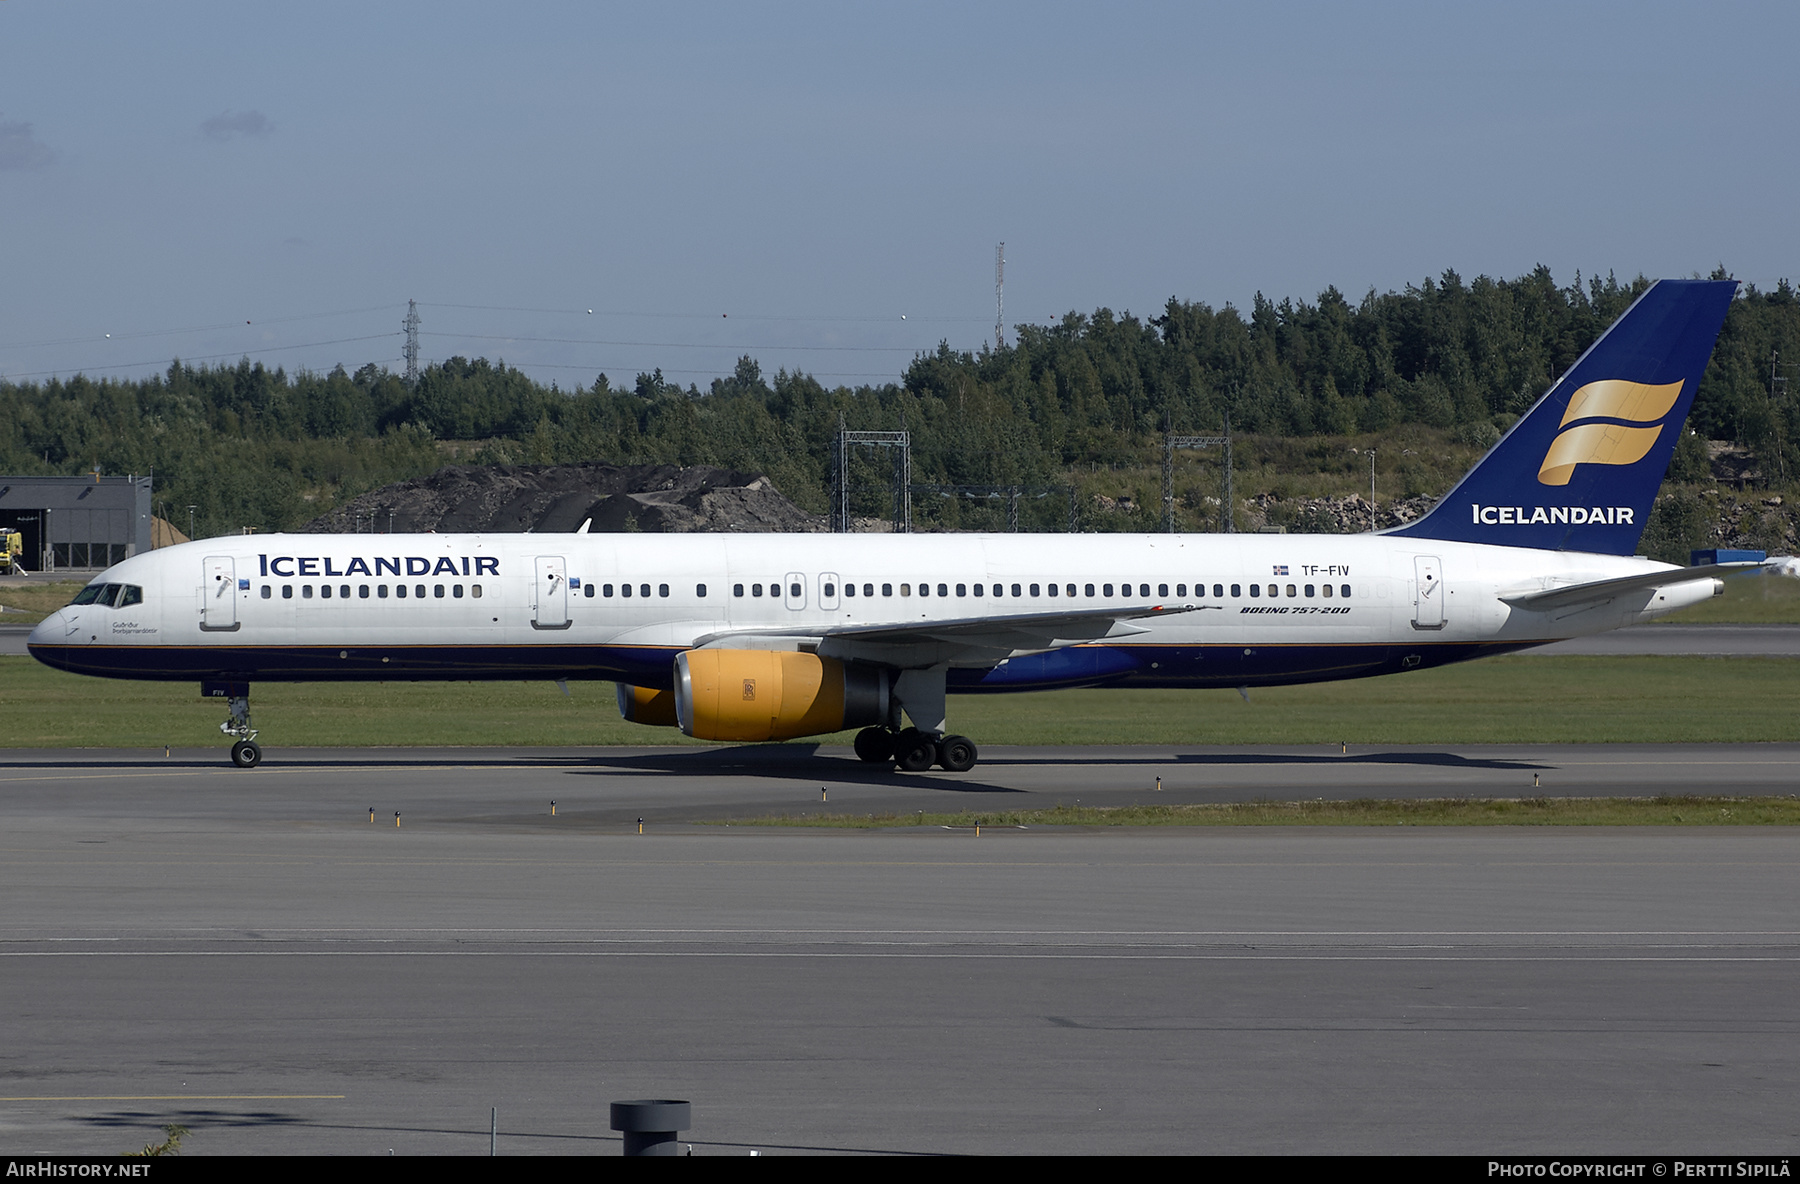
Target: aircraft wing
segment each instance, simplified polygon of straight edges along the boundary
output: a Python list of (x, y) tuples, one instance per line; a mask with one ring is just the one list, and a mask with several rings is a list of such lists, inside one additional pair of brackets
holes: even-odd
[(1137, 604), (1078, 610), (995, 615), (915, 622), (904, 621), (841, 626), (815, 625), (784, 629), (750, 628), (717, 632), (695, 639), (695, 647), (728, 646), (735, 641), (754, 643), (754, 639), (817, 639), (821, 653), (908, 665), (925, 661), (990, 662), (1011, 654), (1045, 651), (1096, 640), (1147, 632), (1129, 622), (1218, 608), (1214, 605)]
[(1767, 562), (1746, 561), (1673, 568), (1637, 575), (1540, 590), (1501, 595), (1500, 599), (1506, 603), (1529, 611), (1546, 611), (1590, 603), (1600, 603), (1629, 592), (1652, 589), (1774, 566), (1783, 561), (1774, 560)]

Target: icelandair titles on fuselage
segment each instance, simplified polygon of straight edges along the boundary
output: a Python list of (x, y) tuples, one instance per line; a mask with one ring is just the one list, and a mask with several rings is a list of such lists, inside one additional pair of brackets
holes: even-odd
[(499, 559), (494, 556), (440, 556), (435, 558), (422, 556), (352, 557), (343, 571), (335, 568), (336, 557), (269, 556), (258, 554), (260, 574), (265, 577), (346, 577), (360, 575), (375, 578), (385, 574), (396, 576), (458, 575), (465, 576), (498, 575)]
[(1540, 524), (1579, 524), (1634, 525), (1635, 509), (1626, 506), (1604, 507), (1485, 506), (1471, 503), (1472, 521), (1478, 524), (1527, 525)]

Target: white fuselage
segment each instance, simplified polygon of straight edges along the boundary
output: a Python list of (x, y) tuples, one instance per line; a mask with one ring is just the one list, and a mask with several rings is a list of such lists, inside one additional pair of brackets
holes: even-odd
[(1500, 597), (1669, 569), (1646, 559), (1366, 535), (972, 535), (697, 534), (274, 535), (207, 539), (134, 556), (93, 581), (142, 589), (136, 603), (75, 605), (53, 614), (31, 635), (31, 651), (52, 666), (119, 677), (264, 681), (367, 679), (606, 678), (648, 686), (666, 685), (673, 654), (721, 634), (797, 636), (860, 624), (914, 625), (1138, 604), (1194, 607), (1067, 648), (952, 662), (951, 690), (1024, 690), (1082, 684), (1225, 686), (1314, 681), (1435, 665), (1633, 624), (1711, 597), (1715, 581), (1697, 580), (1553, 612), (1521, 611)]

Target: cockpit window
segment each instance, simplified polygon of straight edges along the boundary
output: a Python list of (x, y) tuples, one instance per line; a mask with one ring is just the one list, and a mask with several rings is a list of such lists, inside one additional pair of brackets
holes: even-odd
[(71, 606), (88, 605), (99, 605), (107, 607), (124, 607), (143, 603), (142, 589), (138, 586), (108, 583), (88, 585), (81, 590), (71, 602)]
[(79, 606), (95, 603), (101, 593), (107, 589), (109, 585), (91, 584), (81, 589), (72, 601), (71, 605)]
[(121, 593), (117, 601), (117, 607), (122, 608), (143, 603), (143, 596), (141, 586), (123, 585)]

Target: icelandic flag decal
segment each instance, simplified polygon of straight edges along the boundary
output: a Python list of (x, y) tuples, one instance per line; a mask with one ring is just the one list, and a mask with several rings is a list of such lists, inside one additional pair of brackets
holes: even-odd
[(1290, 573), (1288, 565), (1274, 565), (1273, 570), (1273, 574), (1277, 576), (1286, 576)]

